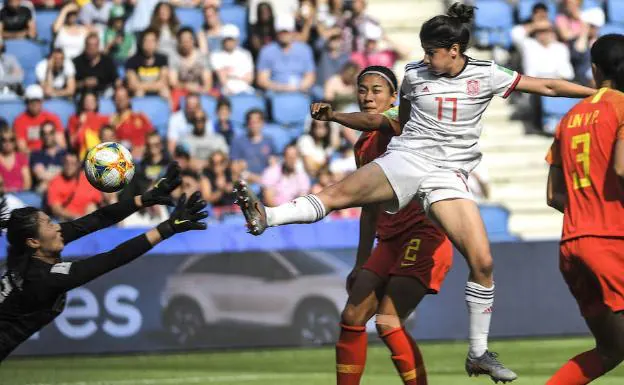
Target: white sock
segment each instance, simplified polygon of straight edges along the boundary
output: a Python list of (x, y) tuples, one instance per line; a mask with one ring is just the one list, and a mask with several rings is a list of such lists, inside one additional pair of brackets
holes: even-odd
[(469, 340), (470, 344), (469, 351), (470, 356), (474, 358), (482, 356), (488, 348), (488, 336), (493, 308), (494, 296), (494, 284), (490, 289), (473, 282), (467, 282), (465, 290), (465, 298), (469, 313), (470, 324), (469, 327)]
[(294, 200), (276, 207), (266, 207), (267, 223), (270, 226), (277, 226), (286, 224), (301, 223), (311, 223), (319, 221), (326, 216), (326, 209), (320, 199), (312, 193), (303, 197), (299, 197)]

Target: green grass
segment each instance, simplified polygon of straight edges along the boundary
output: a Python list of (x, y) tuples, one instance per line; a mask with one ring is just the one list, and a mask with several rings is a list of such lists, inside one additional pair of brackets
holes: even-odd
[[(232, 385), (248, 384), (257, 385), (327, 385), (335, 383), (334, 369), (334, 354), (332, 348), (316, 349), (291, 349), (158, 355), (143, 355), (47, 358), (35, 359), (9, 359), (0, 368), (0, 385), (42, 385), (46, 384), (65, 385), (183, 385), (191, 384)], [(491, 349), (499, 352), (503, 361), (521, 376), (513, 385), (544, 384), (548, 377), (570, 357), (592, 346), (592, 340), (585, 338), (498, 341), (491, 344)], [(466, 343), (421, 343), (431, 384), (462, 385), (492, 384), (488, 377), (468, 378), (463, 369), (466, 347)], [(369, 349), (368, 362), (362, 385), (382, 384), (401, 385), (384, 346), (374, 345)], [(624, 367), (617, 369), (595, 384), (620, 385), (624, 383)]]

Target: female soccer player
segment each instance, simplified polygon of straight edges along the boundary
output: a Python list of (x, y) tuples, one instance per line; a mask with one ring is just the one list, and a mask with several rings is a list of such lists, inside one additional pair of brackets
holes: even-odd
[(489, 244), (479, 211), (466, 184), (467, 176), (480, 161), (481, 155), (478, 142), (481, 132), (481, 117), (494, 95), (506, 97), (514, 90), (548, 96), (586, 97), (593, 94), (596, 90), (561, 80), (526, 77), (488, 61), (475, 60), (464, 55), (470, 39), (470, 26), (474, 11), (473, 7), (456, 3), (451, 6), (446, 15), (439, 15), (427, 21), (421, 28), (420, 37), (425, 53), (423, 60), (408, 64), (401, 90), (402, 97), (399, 108), (402, 133), (392, 139), (385, 154), (318, 194), (301, 197), (281, 206), (265, 208), (243, 182), (235, 184), (239, 200), (252, 234), (259, 235), (268, 227), (294, 223), (311, 223), (322, 219), (328, 212), (344, 208), (384, 202), (385, 209), (396, 213), (416, 197), (430, 216), (439, 224), (470, 265), (470, 273), (466, 288), (466, 300), (470, 315), (470, 347), (466, 363), (467, 374), (489, 374), (495, 380), (504, 380), (498, 377), (501, 366), (494, 354), (486, 349), (494, 295), (493, 268)]
[(0, 222), (1, 227), (7, 229), (8, 248), (7, 255), (7, 271), (0, 280), (0, 361), (4, 360), (15, 348), (58, 316), (65, 306), (66, 292), (134, 260), (165, 239), (181, 232), (206, 228), (206, 224), (200, 221), (208, 215), (203, 210), (206, 204), (196, 192), (187, 201), (183, 195), (169, 219), (148, 232), (125, 242), (108, 252), (74, 262), (61, 262), (61, 252), (66, 244), (91, 233), (119, 222), (144, 206), (171, 203), (170, 192), (180, 184), (179, 167), (175, 164), (170, 166), (165, 177), (159, 181), (155, 187), (142, 195), (108, 206), (76, 220), (59, 224), (53, 223), (47, 215), (38, 209), (29, 207), (14, 210), (7, 219), (5, 214)]
[[(378, 204), (363, 206), (360, 221), (360, 236), (355, 267), (349, 277), (347, 284), (349, 299), (342, 314), (341, 333), (336, 348), (337, 385), (359, 385), (365, 364), (367, 342), (366, 323), (375, 313), (378, 333), (392, 353), (391, 357), (404, 383), (411, 385), (427, 385), (427, 379), (423, 359), (417, 345), (403, 326), (404, 321), (427, 293), (437, 293), (452, 263), (452, 247), (450, 241), (426, 216), (422, 208), (415, 200), (394, 215), (381, 212)], [(358, 93), (357, 98), (361, 113), (350, 114), (334, 113), (328, 103), (319, 103), (312, 105), (311, 110), (315, 118), (326, 121), (337, 121), (344, 125), (364, 132), (355, 145), (357, 167), (362, 167), (384, 153), (392, 137), (400, 134), (397, 108), (392, 106), (396, 100), (398, 85), (395, 74), (387, 67), (371, 66), (364, 69), (357, 78)], [(358, 125), (369, 114), (374, 114), (366, 124)], [(376, 234), (379, 240), (374, 250), (373, 245)]]
[(624, 35), (605, 35), (597, 40), (591, 48), (591, 56), (593, 76), (600, 89), (595, 96), (584, 99), (571, 109), (561, 121), (547, 159), (551, 166), (548, 179), (547, 199), (549, 205), (564, 213), (563, 231), (560, 247), (560, 269), (595, 339), (596, 347), (571, 359), (548, 381), (546, 385), (584, 385), (612, 370), (624, 360), (624, 186), (624, 95)]

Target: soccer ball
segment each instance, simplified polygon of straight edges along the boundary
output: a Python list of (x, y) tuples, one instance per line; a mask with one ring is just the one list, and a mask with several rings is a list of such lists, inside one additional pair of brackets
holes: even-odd
[(84, 167), (86, 176), (91, 185), (101, 191), (109, 193), (119, 191), (129, 184), (135, 174), (135, 169), (131, 153), (123, 145), (113, 142), (105, 142), (97, 145), (88, 152), (85, 161)]

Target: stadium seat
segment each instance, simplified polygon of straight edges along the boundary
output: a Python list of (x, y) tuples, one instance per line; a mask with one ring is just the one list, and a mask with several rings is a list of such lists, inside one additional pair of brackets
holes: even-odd
[(513, 26), (513, 7), (505, 0), (478, 0), (476, 3), (477, 8), (475, 16), (475, 34), (477, 45), (483, 47), (501, 46), (507, 48), (511, 46), (510, 30)]
[(608, 23), (610, 24), (605, 24), (600, 30), (600, 32), (599, 32), (601, 36), (609, 34), (624, 34), (624, 24), (618, 24)]
[(160, 97), (156, 96), (148, 96), (144, 97), (136, 97), (132, 99), (132, 109), (138, 112), (142, 112), (147, 115), (153, 125), (161, 136), (166, 136), (169, 118), (170, 116), (170, 109), (168, 103)]
[(28, 191), (18, 192), (12, 194), (21, 201), (27, 206), (38, 208), (42, 208), (42, 196), (36, 192)]
[(245, 6), (236, 5), (222, 6), (219, 12), (221, 20), (223, 24), (234, 24), (239, 28), (240, 32), (240, 42), (242, 43), (246, 42), (248, 33), (247, 28), (247, 12)]
[(542, 96), (541, 98), (542, 114), (542, 123), (545, 132), (554, 133), (556, 126), (560, 120), (573, 106), (579, 102), (579, 99), (569, 98), (546, 97)]
[[(604, 1), (600, 0), (583, 0), (582, 7), (583, 11), (584, 10), (595, 8), (603, 8), (603, 5)], [(610, 1), (612, 0), (608, 0)]]
[(55, 21), (58, 16), (59, 12), (54, 10), (38, 10), (35, 17), (37, 29), (37, 35), (39, 39), (48, 42), (52, 42), (53, 38), (53, 34), (52, 27)]
[(24, 103), (20, 100), (2, 100), (0, 103), (0, 117), (6, 120), (8, 124), (12, 126), (13, 123), (16, 117), (24, 111), (25, 107)]
[(509, 233), (508, 227), (509, 217), (510, 215), (507, 209), (498, 205), (484, 204), (480, 204), (479, 207), (482, 218), (488, 234), (488, 238), (492, 239), (496, 239), (496, 241), (511, 241), (518, 238)]
[(180, 22), (180, 26), (187, 26), (191, 28), (196, 32), (202, 29), (204, 22), (204, 17), (201, 9), (195, 8), (176, 8), (175, 12)]
[(67, 127), (70, 116), (75, 113), (75, 105), (71, 102), (65, 99), (57, 98), (52, 99), (44, 100), (43, 105), (43, 109), (53, 113), (57, 115), (60, 119), (64, 127)]
[(101, 98), (99, 101), (99, 113), (105, 115), (112, 115), (116, 110), (114, 103), (112, 99), (113, 98)]
[(301, 125), (305, 122), (309, 113), (310, 103), (310, 97), (301, 93), (278, 93), (280, 94), (275, 94), (270, 97), (272, 112), (272, 116), (274, 121), (286, 126)]
[[(208, 118), (213, 120), (216, 119), (216, 112), (217, 100), (211, 96), (205, 95), (200, 95), (200, 101), (201, 105), (204, 111), (208, 116)], [(186, 100), (186, 96), (180, 99), (180, 109), (184, 109)]]
[(286, 146), (291, 143), (293, 139), (289, 131), (280, 125), (275, 123), (266, 123), (263, 130), (263, 133), (270, 137), (273, 141), (277, 152), (281, 154)]
[(557, 7), (556, 3), (552, 1), (532, 0), (520, 0), (517, 6), (518, 16), (519, 21), (522, 22), (526, 21), (530, 19), (532, 14), (532, 10), (535, 4), (539, 3), (543, 3), (548, 7), (549, 19), (553, 22), (555, 18), (557, 13)]
[(266, 104), (265, 99), (260, 96), (255, 95), (251, 94), (241, 94), (237, 95), (230, 96), (230, 100), (232, 108), (232, 121), (236, 124), (241, 126), (245, 126), (246, 121), (245, 120), (247, 112), (252, 109), (259, 109), (266, 113)]
[(44, 46), (29, 40), (6, 40), (5, 42), (6, 52), (16, 56), (25, 73), (33, 72), (36, 66), (44, 57)]
[(607, 14), (609, 22), (614, 23), (624, 24), (624, 0), (609, 0), (607, 3)]

